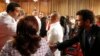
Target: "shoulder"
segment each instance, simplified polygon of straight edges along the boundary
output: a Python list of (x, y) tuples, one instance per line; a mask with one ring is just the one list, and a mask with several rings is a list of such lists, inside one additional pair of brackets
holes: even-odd
[(1, 50), (0, 52), (0, 56), (3, 56), (8, 55), (9, 56), (10, 55), (13, 48), (12, 44), (13, 46), (13, 44), (12, 40), (8, 40)]
[(3, 47), (2, 50), (7, 50), (8, 51), (12, 48), (13, 44), (13, 40), (8, 40)]
[(99, 35), (100, 33), (100, 27), (96, 25), (93, 25), (91, 31), (94, 35)]
[(92, 28), (92, 30), (97, 31), (95, 32), (100, 31), (100, 27), (96, 25), (93, 25)]
[(35, 52), (37, 53), (34, 53), (34, 56), (45, 56), (49, 49), (49, 47), (45, 38), (41, 38), (40, 44), (40, 48)]
[(2, 12), (0, 15), (0, 23), (6, 23), (4, 24), (9, 23), (9, 20), (10, 22), (12, 18), (10, 17), (11, 16), (6, 13), (6, 12)]
[(6, 17), (8, 15), (7, 12), (1, 12), (0, 15), (0, 17)]

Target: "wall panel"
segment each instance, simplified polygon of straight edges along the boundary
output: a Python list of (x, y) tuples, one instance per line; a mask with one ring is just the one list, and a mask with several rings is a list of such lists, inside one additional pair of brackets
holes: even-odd
[[(36, 7), (38, 11), (40, 11), (46, 14), (50, 14), (52, 11), (56, 11), (60, 13), (62, 15), (64, 15), (75, 16), (76, 12), (81, 9), (88, 9), (92, 10), (95, 14), (96, 15), (100, 14), (100, 0), (39, 0), (38, 2), (35, 2), (31, 1), (33, 2), (26, 1), (28, 2), (25, 1), (21, 2), (23, 1), (19, 2), (21, 1), (18, 2), (25, 11), (27, 14), (31, 14), (34, 8)], [(1, 4), (0, 8), (0, 12), (5, 10), (6, 6), (7, 5), (3, 2), (0, 2), (0, 6)]]
[(5, 3), (0, 2), (0, 12), (5, 11), (6, 5)]

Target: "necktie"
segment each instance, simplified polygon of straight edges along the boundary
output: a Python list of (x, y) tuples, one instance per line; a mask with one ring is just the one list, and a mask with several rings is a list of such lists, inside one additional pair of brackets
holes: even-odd
[(94, 41), (94, 37), (92, 36), (90, 36), (90, 41), (89, 45), (90, 43), (90, 49), (93, 45)]
[(92, 36), (91, 32), (90, 32), (86, 34), (87, 36), (86, 37), (88, 42), (87, 43), (89, 44), (89, 48), (91, 48), (93, 45), (95, 37), (93, 36)]

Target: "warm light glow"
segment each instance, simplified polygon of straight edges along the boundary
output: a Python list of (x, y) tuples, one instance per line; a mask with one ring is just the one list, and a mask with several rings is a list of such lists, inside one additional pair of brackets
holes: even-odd
[(34, 0), (32, 1), (37, 2), (39, 0)]
[(5, 1), (8, 5), (10, 2), (10, 0), (5, 0)]

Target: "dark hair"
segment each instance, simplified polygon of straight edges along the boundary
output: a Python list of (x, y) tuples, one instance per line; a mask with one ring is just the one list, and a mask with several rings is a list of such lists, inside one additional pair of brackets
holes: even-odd
[(60, 18), (60, 22), (61, 26), (64, 28), (64, 35), (66, 35), (66, 29), (67, 31), (66, 26), (67, 22), (65, 17), (63, 16), (61, 16)]
[(8, 13), (14, 11), (16, 7), (20, 7), (20, 5), (14, 2), (12, 2), (8, 4), (7, 7), (6, 12)]
[(60, 17), (60, 22), (61, 26), (63, 26), (64, 27), (66, 23), (66, 18), (63, 16)]
[(90, 20), (90, 23), (94, 23), (94, 16), (93, 12), (87, 9), (83, 9), (85, 10), (81, 10), (76, 13), (76, 15), (78, 15), (82, 16), (82, 20), (85, 21), (88, 19)]
[(14, 38), (15, 40), (14, 47), (16, 47), (16, 48), (20, 53), (22, 56), (30, 56), (30, 54), (36, 52), (37, 48), (41, 47), (40, 46), (39, 43), (41, 38), (37, 35), (37, 33), (39, 26), (38, 28), (38, 23), (35, 17), (33, 16), (27, 16), (25, 17), (18, 22), (17, 27), (16, 36)]
[(42, 17), (41, 20), (41, 24), (40, 35), (41, 37), (45, 37), (47, 35), (46, 26), (46, 20), (47, 18), (46, 17)]

